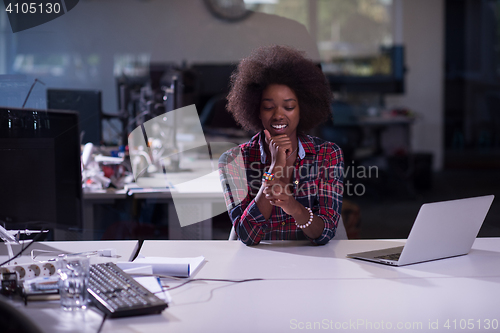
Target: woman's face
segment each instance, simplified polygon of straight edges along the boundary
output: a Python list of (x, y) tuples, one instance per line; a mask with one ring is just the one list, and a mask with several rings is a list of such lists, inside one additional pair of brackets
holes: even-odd
[(263, 91), (260, 107), (260, 113), (259, 118), (261, 119), (264, 129), (266, 129), (270, 132), (271, 136), (275, 136), (285, 134), (289, 137), (294, 137), (297, 135), (296, 131), (300, 118), (300, 112), (298, 100), (294, 92), (287, 85), (271, 84)]

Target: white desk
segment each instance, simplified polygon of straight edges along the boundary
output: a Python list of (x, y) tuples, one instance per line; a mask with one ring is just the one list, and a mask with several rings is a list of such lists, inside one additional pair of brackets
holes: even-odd
[[(208, 240), (212, 239), (212, 221), (211, 217), (221, 213), (225, 208), (224, 198), (219, 188), (218, 191), (212, 191), (206, 190), (202, 192), (177, 192), (174, 199), (171, 192), (146, 192), (133, 194), (135, 199), (151, 199), (155, 204), (164, 203), (168, 205), (168, 236), (170, 240), (193, 239), (204, 240)], [(179, 219), (179, 209), (181, 209), (183, 214), (192, 214), (196, 220), (201, 222), (181, 227)], [(206, 219), (201, 220), (204, 217), (210, 217)]]
[[(115, 258), (107, 258), (102, 260), (117, 262), (118, 261), (130, 261), (136, 253), (138, 249), (138, 240), (130, 240), (126, 241), (80, 241), (76, 242), (68, 241), (55, 241), (37, 242), (32, 245), (24, 252), (22, 256), (16, 259), (7, 265), (13, 265), (14, 262), (21, 264), (32, 262), (31, 257), (31, 250), (51, 251), (46, 255), (42, 255), (43, 252), (39, 252), (41, 257), (45, 257), (50, 256), (55, 257), (60, 253), (76, 253), (90, 251), (96, 251), (102, 249), (107, 249), (111, 248), (115, 249), (118, 256)], [(0, 263), (8, 259), (7, 247), (2, 243), (0, 246)], [(13, 245), (12, 248), (14, 255), (18, 253), (21, 249), (21, 245)]]
[[(140, 177), (136, 183), (146, 189), (132, 192), (134, 199), (150, 200), (156, 203), (163, 203), (168, 205), (168, 215), (169, 239), (199, 239), (208, 240), (212, 239), (212, 217), (227, 211), (217, 168), (217, 162), (208, 160), (191, 160), (186, 158), (180, 166), (190, 171), (171, 172), (154, 174), (149, 177)], [(116, 200), (125, 200), (128, 196), (124, 190), (115, 191), (88, 192), (84, 193), (84, 239), (90, 239), (94, 229), (94, 204), (112, 203)], [(200, 222), (182, 227), (180, 221), (187, 220)], [(166, 188), (167, 184), (174, 185), (174, 190), (159, 191), (160, 187)], [(148, 191), (148, 187), (155, 188)]]
[(83, 240), (89, 240), (93, 239), (93, 232), (95, 227), (94, 222), (94, 205), (99, 204), (113, 204), (117, 200), (122, 200), (126, 199), (127, 195), (126, 190), (103, 190), (99, 191), (84, 191), (83, 194), (82, 206), (83, 212)]
[(160, 173), (137, 179), (137, 184), (146, 187), (166, 187), (166, 185), (173, 185), (173, 191), (146, 193), (135, 193), (134, 197), (138, 199), (153, 198), (157, 200), (165, 200), (168, 205), (168, 211), (169, 239), (201, 239), (210, 240), (212, 236), (212, 226), (211, 221), (212, 217), (224, 212), (227, 212), (219, 174), (217, 160), (202, 159), (187, 155), (182, 159), (180, 167), (185, 171)]
[[(31, 301), (26, 308), (21, 302), (16, 302), (14, 305), (23, 311), (47, 333), (58, 332), (96, 332), (102, 317), (97, 311), (89, 310), (82, 314), (68, 313), (60, 309), (59, 301)], [(33, 244), (21, 257), (17, 258), (8, 265), (32, 263), (30, 252), (33, 250), (51, 251), (50, 255), (40, 256), (36, 260), (46, 260), (50, 257), (55, 257), (59, 253), (72, 253), (92, 251), (96, 251), (100, 249), (108, 249), (112, 248), (116, 250), (117, 257), (102, 257), (94, 256), (90, 257), (91, 264), (103, 262), (107, 262), (130, 261), (136, 253), (138, 249), (138, 241), (88, 241), (70, 242), (38, 242)], [(0, 244), (0, 261), (2, 262), (8, 259), (7, 247), (3, 244)], [(18, 253), (21, 247), (14, 244), (13, 249), (14, 254)]]
[[(134, 193), (132, 198), (142, 200), (148, 200), (156, 204), (164, 204), (168, 205), (168, 220), (164, 223), (168, 223), (169, 229), (169, 239), (175, 240), (186, 239), (193, 239), (208, 240), (212, 239), (212, 222), (211, 218), (202, 220), (201, 222), (183, 227), (179, 223), (177, 208), (180, 208), (189, 213), (201, 216), (214, 216), (219, 214), (225, 210), (225, 205), (223, 196), (220, 192), (214, 191), (180, 193), (176, 193), (177, 202), (175, 204), (170, 191), (161, 192), (157, 191), (146, 191), (139, 193)], [(94, 219), (94, 205), (99, 204), (111, 204), (118, 200), (125, 200), (128, 195), (124, 193), (120, 192), (115, 195), (111, 192), (103, 193), (84, 193), (84, 210), (83, 237), (87, 240), (92, 239), (96, 223)]]
[[(469, 255), (397, 268), (345, 258), (345, 254), (397, 245), (392, 241), (361, 240), (355, 241), (332, 241), (325, 246), (312, 246), (302, 242), (271, 242), (250, 248), (237, 241), (146, 241), (140, 253), (149, 256), (205, 256), (206, 260), (194, 278), (240, 279), (263, 278), (267, 280), (236, 284), (223, 282), (194, 282), (172, 291), (173, 303), (160, 315), (107, 320), (102, 332), (272, 332), (307, 331), (308, 324), (317, 330), (334, 331), (336, 326), (341, 331), (373, 332), (378, 331), (441, 332), (498, 332), (500, 327), (494, 330), (490, 326), (500, 324), (500, 238), (483, 238), (476, 241)], [(99, 314), (89, 311), (84, 322), (74, 327), (55, 315), (60, 309), (44, 309), (48, 332), (60, 332), (74, 329), (83, 332), (94, 332), (99, 325)], [(42, 305), (29, 305), (26, 311), (39, 319)], [(461, 329), (459, 325), (474, 325), (473, 329)], [(450, 329), (443, 327), (449, 319)], [(489, 324), (490, 330), (484, 329)]]

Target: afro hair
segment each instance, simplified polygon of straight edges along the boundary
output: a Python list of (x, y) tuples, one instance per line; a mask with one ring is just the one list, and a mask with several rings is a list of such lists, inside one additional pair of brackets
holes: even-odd
[(248, 57), (243, 59), (231, 76), (230, 91), (227, 98), (227, 109), (238, 123), (246, 130), (259, 131), (264, 129), (259, 116), (262, 92), (271, 84), (278, 84), (285, 85), (292, 89), (297, 97), (300, 109), (300, 121), (297, 129), (300, 134), (308, 131), (331, 117), (331, 106), (332, 94), (327, 81), (319, 66), (309, 59), (301, 52), (291, 47), (278, 45), (257, 48)]

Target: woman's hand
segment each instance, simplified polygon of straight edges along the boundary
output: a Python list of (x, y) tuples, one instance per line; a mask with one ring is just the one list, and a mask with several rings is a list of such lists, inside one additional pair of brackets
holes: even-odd
[(291, 139), (285, 134), (280, 135), (272, 137), (271, 136), (268, 130), (264, 130), (266, 144), (268, 145), (271, 156), (271, 166), (278, 166), (285, 167), (286, 163), (286, 159), (289, 157), (293, 150), (292, 145)]
[(277, 179), (273, 180), (265, 181), (263, 193), (264, 193), (265, 197), (271, 204), (282, 208), (288, 215), (293, 215), (294, 211), (297, 207), (298, 203), (293, 196), (293, 185), (289, 184)]

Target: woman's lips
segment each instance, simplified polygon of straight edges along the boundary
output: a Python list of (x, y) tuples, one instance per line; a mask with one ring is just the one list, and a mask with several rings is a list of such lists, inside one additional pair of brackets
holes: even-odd
[(283, 132), (287, 129), (288, 125), (284, 124), (281, 124), (277, 125), (271, 125), (271, 126), (274, 131), (280, 133), (278, 132)]

